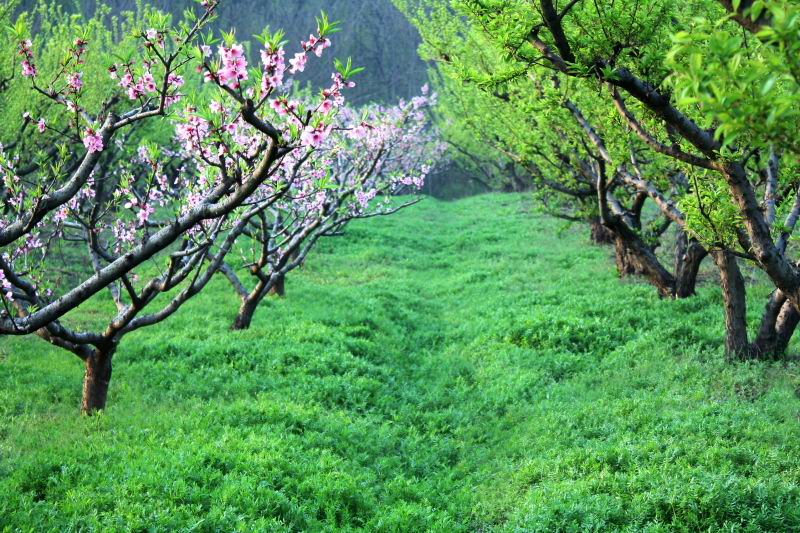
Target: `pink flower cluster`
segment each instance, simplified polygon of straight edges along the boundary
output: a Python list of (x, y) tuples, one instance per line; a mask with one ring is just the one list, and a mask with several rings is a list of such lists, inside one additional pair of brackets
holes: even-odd
[(137, 209), (137, 219), (140, 226), (144, 226), (148, 221), (151, 215), (155, 212), (155, 208), (149, 203), (140, 201), (137, 197), (133, 197), (123, 205), (127, 209)]
[(373, 188), (366, 191), (357, 191), (356, 194), (357, 200), (363, 210), (368, 207), (369, 203), (377, 194), (377, 190)]
[[(146, 63), (144, 72), (137, 80), (130, 65), (124, 65), (124, 73), (120, 79), (119, 86), (127, 90), (129, 99), (134, 100), (151, 93), (157, 92), (158, 87), (150, 70), (150, 65)], [(109, 73), (112, 79), (117, 79), (118, 75), (118, 67), (115, 65), (109, 69)]]
[(62, 207), (57, 210), (53, 216), (53, 220), (58, 224), (63, 223), (67, 218), (69, 214), (69, 207)]
[(168, 76), (168, 83), (171, 87), (178, 88), (182, 87), (185, 83), (185, 79), (181, 76), (171, 72)]
[(290, 73), (293, 74), (304, 71), (308, 58), (306, 52), (298, 52), (289, 62), (291, 67), (290, 69)]
[(284, 97), (281, 98), (278, 98), (272, 101), (271, 104), (272, 109), (280, 116), (295, 115), (299, 107), (299, 102), (292, 100), (291, 101)]
[(12, 253), (11, 258), (12, 260), (18, 257), (25, 256), (36, 250), (43, 251), (43, 244), (37, 232), (31, 232), (26, 235), (24, 243), (20, 246)]
[(87, 129), (84, 137), (83, 142), (85, 146), (90, 153), (100, 152), (104, 149), (104, 145), (102, 137), (92, 129)]
[(2, 286), (2, 290), (5, 291), (4, 295), (7, 300), (11, 301), (15, 300), (13, 298), (12, 286), (8, 279), (7, 279), (4, 271), (0, 269), (0, 283)]
[(282, 86), (286, 69), (285, 60), (285, 51), (282, 49), (274, 50), (270, 49), (261, 50), (261, 55), (264, 71), (262, 79), (262, 93), (267, 94), (271, 91)]
[(345, 82), (341, 74), (335, 72), (331, 77), (333, 81), (331, 87), (322, 91), (322, 96), (326, 99), (331, 99), (336, 106), (341, 106), (344, 102), (344, 98), (341, 90), (346, 87), (351, 88), (355, 87), (355, 83), (351, 81)]
[(308, 41), (301, 41), (302, 51), (295, 54), (293, 58), (289, 62), (291, 67), (289, 72), (293, 74), (304, 71), (307, 63), (309, 51), (312, 51), (317, 57), (321, 57), (324, 50), (332, 45), (331, 40), (327, 38), (310, 35)]
[(135, 229), (121, 220), (117, 220), (112, 227), (112, 232), (118, 241), (116, 247), (118, 253), (122, 248), (122, 244), (125, 243), (129, 244), (134, 242), (136, 235)]
[(88, 42), (78, 37), (74, 42), (74, 47), (71, 51), (75, 58), (76, 64), (80, 65), (85, 63), (83, 56), (86, 51), (86, 46)]
[(334, 103), (330, 100), (326, 99), (319, 105), (317, 109), (320, 113), (328, 115), (332, 110), (334, 106)]
[[(270, 102), (271, 107), (280, 117), (288, 117), (290, 122), (301, 128), (300, 141), (303, 146), (311, 148), (319, 148), (329, 136), (333, 128), (325, 122), (318, 122), (314, 124), (302, 122), (297, 114), (300, 103), (294, 100), (290, 100), (285, 97), (280, 97)], [(339, 108), (344, 105), (344, 97), (342, 93), (342, 88), (355, 86), (353, 82), (345, 82), (340, 73), (332, 74), (333, 83), (330, 87), (322, 91), (323, 100), (312, 112), (328, 116), (335, 108)]]
[(229, 48), (220, 45), (219, 51), (222, 62), (222, 66), (217, 75), (220, 83), (234, 89), (239, 89), (242, 81), (248, 80), (247, 63), (242, 45), (238, 44), (234, 44)]
[(316, 148), (320, 147), (330, 133), (332, 127), (323, 125), (316, 126), (318, 127), (307, 126), (303, 131), (300, 138), (302, 145), (307, 147)]
[(22, 75), (25, 77), (35, 77), (38, 73), (37, 68), (34, 62), (32, 48), (32, 44), (30, 40), (25, 40), (20, 42), (19, 47), (19, 54), (23, 56), (24, 58), (22, 62)]
[(71, 90), (76, 93), (80, 91), (84, 84), (82, 76), (83, 76), (82, 72), (76, 72), (69, 75), (68, 78), (68, 84)]
[[(143, 234), (139, 231), (146, 227), (151, 218), (155, 213), (158, 206), (165, 207), (174, 196), (170, 195), (171, 186), (168, 177), (160, 171), (160, 164), (153, 156), (146, 145), (141, 145), (137, 151), (137, 157), (132, 161), (136, 166), (124, 171), (126, 185), (114, 191), (114, 198), (123, 208), (129, 210), (135, 214), (135, 219), (118, 218), (109, 226), (117, 241), (115, 246), (118, 253), (126, 246), (133, 244), (138, 236)], [(135, 183), (140, 175), (150, 176), (152, 179)]]
[(316, 56), (321, 57), (324, 49), (329, 48), (332, 44), (330, 40), (324, 37), (319, 38), (311, 34), (308, 41), (301, 41), (301, 45), (304, 51), (307, 52), (313, 49)]
[(147, 46), (152, 46), (156, 45), (163, 49), (165, 47), (165, 43), (164, 34), (153, 28), (149, 28), (145, 33), (146, 43)]
[(186, 120), (176, 126), (176, 133), (177, 137), (184, 145), (185, 150), (189, 152), (200, 150), (202, 141), (208, 137), (210, 129), (209, 122), (196, 114), (196, 109), (190, 107), (186, 109)]

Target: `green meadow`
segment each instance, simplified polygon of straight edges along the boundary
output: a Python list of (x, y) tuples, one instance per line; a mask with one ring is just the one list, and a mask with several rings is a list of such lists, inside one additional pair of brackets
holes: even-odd
[[(796, 363), (724, 362), (722, 298), (710, 265), (696, 297), (680, 301), (661, 300), (644, 281), (617, 278), (610, 247), (588, 246), (588, 231), (537, 214), (529, 196), (497, 194), (450, 202), (427, 200), (394, 216), (354, 222), (343, 236), (324, 239), (303, 268), (288, 276), (286, 298), (265, 300), (249, 331), (229, 331), (239, 300), (222, 277), (167, 322), (125, 338), (117, 352), (107, 411), (93, 417), (78, 416), (83, 370), (81, 360), (36, 338), (0, 338), (0, 531), (394, 531), (398, 532), (613, 531), (792, 531), (800, 528), (800, 368)], [(769, 286), (756, 283), (748, 290), (752, 319), (759, 317)], [(94, 309), (87, 303), (78, 319), (92, 322)]]

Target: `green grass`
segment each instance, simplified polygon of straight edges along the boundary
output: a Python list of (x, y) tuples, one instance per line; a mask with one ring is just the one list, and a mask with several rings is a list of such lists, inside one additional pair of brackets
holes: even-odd
[[(396, 216), (353, 224), (346, 237), (329, 239), (287, 283), (288, 298), (264, 303), (249, 332), (228, 331), (237, 301), (222, 279), (166, 324), (126, 337), (117, 356), (107, 412), (91, 419), (77, 416), (83, 367), (77, 359), (36, 339), (0, 339), (0, 530), (5, 531), (470, 531), (786, 531), (800, 529), (800, 375), (797, 364), (727, 364), (723, 363), (721, 298), (711, 276), (693, 300), (660, 301), (651, 286), (617, 279), (608, 248), (588, 246), (586, 230), (558, 231), (560, 224), (533, 214), (525, 196), (490, 195), (449, 203), (429, 200)], [(751, 290), (751, 315), (758, 316), (768, 289), (758, 285)]]

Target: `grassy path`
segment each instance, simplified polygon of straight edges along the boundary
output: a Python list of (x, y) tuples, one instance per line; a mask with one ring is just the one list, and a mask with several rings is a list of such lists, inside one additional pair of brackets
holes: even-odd
[[(221, 280), (171, 321), (127, 339), (118, 353), (107, 413), (90, 420), (76, 416), (82, 370), (77, 360), (34, 339), (0, 339), (0, 531), (30, 530), (165, 531), (631, 531), (716, 530), (785, 531), (800, 528), (800, 399), (800, 374), (796, 365), (725, 365), (721, 360), (719, 294), (711, 283), (696, 298), (681, 302), (661, 302), (647, 285), (616, 280), (606, 249), (585, 246), (583, 232), (557, 232), (558, 223), (532, 215), (523, 196), (485, 196), (452, 203), (428, 201), (394, 217), (355, 224), (345, 237), (327, 240), (287, 285), (288, 298), (264, 305), (248, 332), (229, 332), (235, 296)], [(754, 290), (751, 313), (758, 314), (764, 290)], [(94, 321), (97, 309), (86, 309), (79, 320)]]

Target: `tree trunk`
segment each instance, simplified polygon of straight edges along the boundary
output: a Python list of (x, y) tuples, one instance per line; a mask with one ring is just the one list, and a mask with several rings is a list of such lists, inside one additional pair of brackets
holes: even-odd
[(763, 314), (758, 336), (750, 347), (749, 356), (754, 359), (780, 359), (784, 357), (792, 336), (800, 320), (800, 313), (795, 306), (782, 291), (776, 290), (770, 297)]
[(659, 292), (660, 296), (667, 298), (673, 298), (675, 294), (675, 277), (663, 267), (654, 253), (635, 233), (628, 229), (622, 229), (616, 233), (615, 246), (617, 268), (621, 277), (628, 275), (640, 275), (646, 278)]
[(713, 251), (712, 255), (720, 273), (720, 281), (723, 294), (725, 312), (726, 332), (725, 344), (726, 348), (726, 355), (729, 360), (740, 360), (746, 358), (748, 354), (748, 339), (746, 315), (746, 294), (745, 283), (735, 256), (727, 251)]
[(251, 296), (243, 299), (233, 325), (231, 327), (232, 330), (242, 330), (249, 329), (255, 312), (261, 299)]
[(800, 322), (800, 313), (792, 301), (787, 300), (779, 314), (776, 326), (777, 336), (777, 340), (773, 354), (773, 358), (783, 358), (785, 355), (794, 332)]
[(272, 288), (270, 289), (269, 294), (275, 295), (279, 297), (285, 296), (285, 275), (281, 275), (277, 277), (277, 278)]
[(777, 341), (777, 332), (776, 328), (778, 316), (787, 299), (784, 293), (777, 288), (770, 296), (762, 316), (760, 328), (757, 336), (750, 348), (750, 358), (759, 359), (774, 354)]
[(623, 239), (618, 237), (614, 239), (615, 249), (615, 260), (619, 276), (623, 278), (629, 276), (644, 275), (644, 271), (639, 266), (634, 255), (628, 247)]
[(614, 236), (613, 232), (603, 225), (599, 218), (594, 218), (590, 221), (591, 233), (591, 242), (595, 244), (610, 244), (614, 243)]
[(684, 231), (680, 231), (678, 237), (678, 242), (675, 263), (675, 276), (676, 280), (675, 289), (675, 297), (680, 299), (689, 297), (695, 294), (698, 273), (701, 263), (708, 254), (707, 250), (700, 243), (694, 239), (689, 239), (687, 235)]
[(116, 346), (103, 349), (97, 348), (90, 357), (85, 360), (85, 373), (81, 409), (82, 413), (90, 416), (99, 411), (105, 409), (107, 399), (107, 395), (112, 373), (112, 361)]

